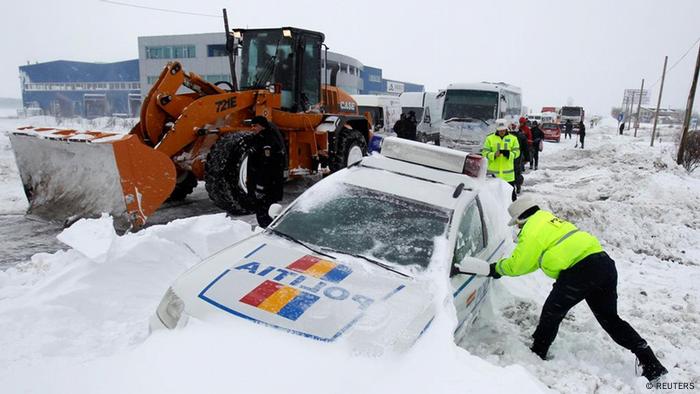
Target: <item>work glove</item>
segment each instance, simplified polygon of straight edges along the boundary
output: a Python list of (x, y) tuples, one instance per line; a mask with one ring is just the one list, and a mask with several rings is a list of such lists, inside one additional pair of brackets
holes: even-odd
[(489, 272), (488, 276), (494, 278), (494, 279), (498, 279), (502, 277), (502, 275), (497, 272), (496, 269), (496, 263), (491, 263), (489, 266)]
[(500, 150), (501, 154), (505, 156), (507, 158), (509, 158), (510, 154), (510, 151), (508, 150)]

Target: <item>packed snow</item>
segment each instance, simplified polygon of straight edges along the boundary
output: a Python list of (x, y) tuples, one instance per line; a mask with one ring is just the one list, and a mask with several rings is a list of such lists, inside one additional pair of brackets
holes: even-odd
[[(529, 352), (530, 338), (552, 281), (540, 273), (497, 280), (478, 321), (469, 334), (456, 346), (451, 335), (456, 324), (453, 304), (443, 302), (449, 294), (446, 272), (433, 271), (438, 316), (424, 336), (405, 354), (386, 354), (375, 357), (353, 353), (339, 344), (327, 345), (234, 318), (225, 327), (192, 320), (184, 329), (148, 334), (148, 320), (167, 288), (177, 276), (207, 256), (251, 234), (251, 225), (219, 214), (181, 219), (120, 236), (113, 231), (111, 217), (79, 221), (56, 236), (65, 246), (54, 252), (37, 254), (0, 272), (0, 386), (3, 392), (71, 393), (234, 392), (327, 392), (340, 393), (431, 392), (440, 393), (495, 392), (646, 392), (645, 379), (634, 375), (634, 356), (614, 343), (599, 326), (584, 303), (574, 308), (564, 321), (550, 352), (552, 359), (544, 362)], [(533, 194), (556, 213), (598, 236), (609, 254), (616, 260), (619, 276), (619, 313), (646, 339), (670, 372), (665, 381), (700, 383), (700, 316), (698, 310), (700, 274), (700, 179), (673, 163), (677, 128), (661, 128), (661, 141), (649, 148), (649, 127), (642, 128), (637, 137), (617, 135), (616, 123), (611, 118), (588, 132), (585, 150), (574, 149), (572, 140), (545, 144), (539, 171), (527, 171), (524, 192)], [(21, 213), (26, 204), (6, 136), (0, 135), (0, 191), (3, 213)], [(446, 252), (438, 241), (434, 259)], [(2, 120), (2, 127), (21, 120)]]

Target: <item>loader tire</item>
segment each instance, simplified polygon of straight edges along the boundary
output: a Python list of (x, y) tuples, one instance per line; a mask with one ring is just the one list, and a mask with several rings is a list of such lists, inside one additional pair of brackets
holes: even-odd
[(255, 134), (248, 132), (236, 132), (223, 135), (214, 145), (208, 154), (205, 166), (205, 187), (210, 198), (216, 206), (231, 214), (239, 215), (248, 213), (255, 208), (255, 200), (247, 194), (247, 160), (252, 147), (252, 139)]
[(348, 166), (348, 161), (350, 158), (357, 159), (358, 155), (365, 156), (367, 155), (367, 143), (362, 133), (356, 130), (342, 130), (338, 136), (338, 140), (336, 144), (336, 149), (331, 159), (330, 168), (333, 173)]
[(181, 201), (185, 199), (188, 195), (192, 193), (197, 186), (198, 185), (198, 181), (196, 177), (192, 172), (188, 171), (188, 172), (182, 174), (178, 179), (174, 189), (167, 201), (169, 202), (176, 201)]

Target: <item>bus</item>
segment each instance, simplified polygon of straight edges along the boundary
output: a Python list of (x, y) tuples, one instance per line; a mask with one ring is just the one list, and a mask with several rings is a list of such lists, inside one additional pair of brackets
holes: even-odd
[(482, 83), (453, 83), (448, 85), (446, 89), (440, 92), (437, 97), (440, 108), (440, 118), (438, 123), (433, 119), (434, 126), (438, 129), (444, 145), (468, 152), (475, 153), (480, 152), (484, 140), (488, 134), (494, 131), (496, 119), (504, 119), (508, 123), (518, 124), (518, 120), (522, 112), (522, 93), (519, 87), (504, 83), (480, 82)]

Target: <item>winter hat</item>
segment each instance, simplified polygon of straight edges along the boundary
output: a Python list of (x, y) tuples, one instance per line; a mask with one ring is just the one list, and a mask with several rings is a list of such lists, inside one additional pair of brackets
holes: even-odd
[(511, 217), (511, 219), (507, 225), (511, 226), (515, 225), (518, 221), (521, 215), (522, 215), (532, 208), (539, 208), (536, 201), (528, 194), (519, 197), (516, 201), (512, 202), (508, 208), (508, 212)]
[(252, 119), (251, 124), (252, 125), (260, 125), (266, 128), (270, 126), (269, 125), (268, 119), (262, 116), (256, 116)]

